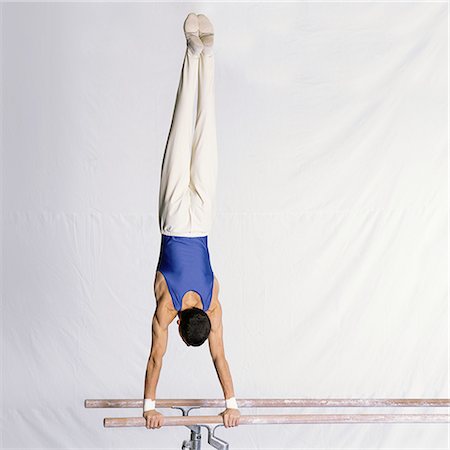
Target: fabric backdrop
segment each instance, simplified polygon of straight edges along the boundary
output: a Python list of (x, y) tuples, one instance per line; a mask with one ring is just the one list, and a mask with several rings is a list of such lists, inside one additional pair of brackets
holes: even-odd
[[(448, 189), (448, 93), (447, 2), (353, 3), (6, 3), (2, 4), (3, 220), (2, 448), (98, 449), (178, 448), (189, 435), (187, 428), (103, 428), (103, 417), (141, 416), (141, 410), (85, 410), (84, 398), (142, 398), (155, 304), (153, 284), (160, 243), (157, 208), (160, 169), (186, 43), (181, 25), (189, 11), (208, 14), (216, 29), (216, 98), (219, 151), (218, 209), (209, 241), (212, 266), (221, 284), (225, 347), (237, 398), (448, 398)], [(217, 432), (236, 449), (394, 449), (440, 449), (449, 447), (447, 424), (332, 424), (328, 425), (244, 426)], [(158, 398), (223, 398), (207, 346), (187, 348), (179, 337), (175, 321), (170, 327), (169, 342), (157, 390)], [(284, 412), (358, 412), (358, 408), (321, 410), (303, 408)], [(425, 410), (366, 409), (359, 412), (421, 412)], [(280, 411), (241, 409), (242, 414), (266, 414)]]

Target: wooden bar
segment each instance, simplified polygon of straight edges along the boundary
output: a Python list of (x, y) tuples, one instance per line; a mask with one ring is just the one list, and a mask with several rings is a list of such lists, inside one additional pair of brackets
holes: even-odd
[[(241, 415), (239, 425), (262, 424), (313, 424), (336, 423), (450, 423), (450, 414), (301, 414), (299, 415)], [(223, 418), (219, 415), (210, 415), (208, 416), (164, 416), (164, 421), (163, 426), (178, 426), (211, 424), (223, 424)], [(104, 427), (144, 427), (146, 423), (144, 417), (132, 417), (128, 418), (104, 418)]]
[[(239, 408), (252, 407), (450, 407), (450, 399), (441, 398), (429, 399), (369, 399), (360, 399), (354, 398), (346, 399), (342, 398), (330, 399), (277, 399), (237, 399)], [(222, 399), (156, 399), (156, 408), (187, 407), (220, 408), (225, 407), (225, 401)], [(85, 408), (143, 408), (143, 399), (85, 399)]]

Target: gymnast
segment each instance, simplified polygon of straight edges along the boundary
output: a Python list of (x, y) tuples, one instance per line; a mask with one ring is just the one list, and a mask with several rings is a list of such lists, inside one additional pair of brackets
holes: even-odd
[[(152, 343), (145, 376), (144, 401), (144, 416), (147, 428), (160, 428), (164, 422), (164, 416), (155, 409), (156, 388), (168, 339), (168, 325), (178, 316), (177, 322), (180, 336), (187, 346), (200, 346), (208, 339), (210, 352), (224, 395), (226, 408), (221, 414), (225, 428), (238, 426), (240, 414), (236, 401), (231, 374), (224, 352), (221, 304), (218, 299), (219, 285), (211, 266), (208, 247), (208, 235), (213, 221), (217, 173), (217, 151), (214, 86), (214, 29), (206, 15), (190, 13), (185, 20), (183, 26), (187, 44), (169, 133), (162, 163), (159, 198), (159, 223), (161, 234), (161, 248), (154, 283), (156, 306), (152, 321)], [(198, 88), (196, 118), (194, 123), (195, 89)]]

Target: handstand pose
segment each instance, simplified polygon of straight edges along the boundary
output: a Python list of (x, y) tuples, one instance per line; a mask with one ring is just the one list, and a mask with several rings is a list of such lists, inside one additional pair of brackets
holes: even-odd
[[(155, 410), (156, 388), (168, 339), (168, 325), (178, 316), (177, 322), (182, 340), (189, 346), (200, 346), (208, 338), (211, 356), (225, 397), (226, 409), (221, 413), (226, 427), (238, 425), (240, 413), (236, 403), (231, 375), (224, 351), (222, 332), (222, 312), (218, 297), (219, 285), (211, 267), (207, 239), (212, 224), (217, 173), (217, 153), (214, 88), (213, 26), (205, 15), (190, 13), (185, 20), (184, 28), (187, 44), (172, 120), (162, 165), (159, 199), (159, 222), (161, 234), (161, 247), (154, 285), (157, 306), (152, 321), (152, 338), (151, 351), (147, 365), (144, 394), (144, 414), (147, 428), (160, 428), (163, 424), (164, 417)], [(198, 87), (197, 112), (194, 131), (195, 88)]]

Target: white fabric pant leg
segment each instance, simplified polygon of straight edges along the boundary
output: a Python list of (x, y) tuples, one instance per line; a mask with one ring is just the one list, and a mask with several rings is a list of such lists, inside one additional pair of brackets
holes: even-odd
[[(214, 89), (214, 54), (194, 56), (187, 47), (185, 55), (170, 129), (162, 164), (159, 201), (159, 220), (161, 233), (166, 235), (195, 237), (208, 235), (212, 225), (215, 208), (215, 199), (217, 175), (217, 148)], [(194, 110), (197, 86), (198, 88), (196, 121), (194, 125)]]

